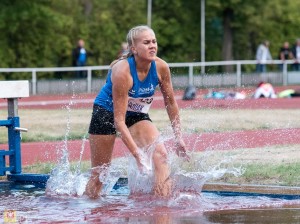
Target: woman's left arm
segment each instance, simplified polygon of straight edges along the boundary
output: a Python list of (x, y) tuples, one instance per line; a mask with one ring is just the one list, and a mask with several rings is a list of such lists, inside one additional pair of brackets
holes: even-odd
[(166, 110), (170, 120), (174, 132), (176, 143), (176, 147), (177, 147), (176, 151), (179, 156), (187, 157), (186, 151), (186, 147), (182, 137), (181, 123), (180, 118), (178, 105), (175, 99), (174, 92), (171, 80), (171, 75), (169, 67), (166, 62), (162, 61), (164, 60), (158, 60), (157, 63), (159, 82), (160, 88), (163, 95)]

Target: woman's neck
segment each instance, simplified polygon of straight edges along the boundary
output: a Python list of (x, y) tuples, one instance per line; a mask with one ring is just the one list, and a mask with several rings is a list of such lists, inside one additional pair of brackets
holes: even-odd
[(136, 69), (137, 71), (142, 73), (146, 73), (147, 74), (151, 66), (151, 61), (142, 61), (136, 58), (135, 57)]

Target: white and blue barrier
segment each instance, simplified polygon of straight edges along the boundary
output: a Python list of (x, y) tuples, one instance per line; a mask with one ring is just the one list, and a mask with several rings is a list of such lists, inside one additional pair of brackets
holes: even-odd
[(0, 126), (7, 128), (8, 132), (8, 150), (0, 149), (0, 176), (6, 176), (9, 181), (29, 183), (45, 183), (48, 178), (48, 175), (34, 174), (26, 174), (22, 173), (21, 146), (21, 132), (27, 132), (27, 128), (20, 128), (20, 120), (18, 114), (18, 98), (29, 97), (29, 81), (0, 81), (0, 98), (7, 100), (7, 104), (8, 116), (6, 120), (0, 120)]

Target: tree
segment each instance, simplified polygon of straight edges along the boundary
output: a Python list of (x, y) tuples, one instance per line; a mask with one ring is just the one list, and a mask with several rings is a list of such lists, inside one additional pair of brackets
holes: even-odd
[[(59, 46), (60, 43), (68, 42), (67, 35), (62, 35), (65, 31), (65, 26), (72, 26), (72, 20), (66, 16), (65, 16), (50, 8), (51, 4), (49, 1), (36, 1), (24, 0), (20, 1), (14, 0), (4, 0), (0, 2), (0, 30), (1, 36), (0, 49), (0, 67), (37, 67), (56, 66), (55, 52), (60, 51), (58, 47), (52, 47), (55, 45)], [(7, 78), (22, 78), (27, 77), (27, 75), (18, 73), (18, 74), (7, 75)]]
[[(92, 54), (88, 61), (88, 65), (99, 65), (108, 64), (115, 59), (129, 29), (133, 26), (146, 23), (147, 15), (147, 0), (71, 0), (58, 0), (54, 1), (46, 0), (1, 0), (0, 5), (0, 67), (42, 67), (71, 66), (71, 52), (80, 37), (85, 40), (86, 47)], [(298, 35), (298, 26), (300, 19), (298, 12), (300, 1), (288, 0), (267, 0), (263, 1), (243, 0), (206, 0), (206, 61), (254, 59), (257, 45), (267, 38), (271, 44), (270, 51), (276, 59), (278, 50), (284, 41), (294, 42)], [(170, 62), (200, 61), (200, 0), (185, 0), (154, 0), (152, 10), (152, 27), (155, 31), (159, 46), (159, 56)], [(0, 79), (13, 79), (30, 78), (30, 74), (18, 74), (0, 74)], [(56, 76), (51, 73), (45, 73), (38, 76), (50, 78)], [(72, 77), (72, 73), (64, 74), (65, 78)], [(233, 69), (227, 67), (225, 71), (229, 72)]]

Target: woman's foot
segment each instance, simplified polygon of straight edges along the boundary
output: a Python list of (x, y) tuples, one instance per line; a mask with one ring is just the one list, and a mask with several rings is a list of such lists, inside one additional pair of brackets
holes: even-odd
[(172, 188), (173, 184), (171, 178), (169, 177), (164, 181), (156, 182), (154, 186), (154, 195), (160, 197), (167, 198), (171, 196), (172, 194)]

